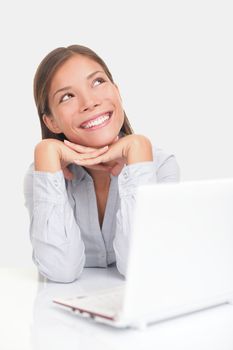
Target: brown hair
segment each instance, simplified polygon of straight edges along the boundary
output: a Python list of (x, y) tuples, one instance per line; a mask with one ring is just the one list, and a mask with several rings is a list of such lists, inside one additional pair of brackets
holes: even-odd
[[(66, 137), (63, 133), (59, 134), (55, 134), (48, 129), (43, 120), (43, 115), (46, 114), (48, 115), (51, 114), (48, 101), (48, 93), (51, 81), (55, 73), (60, 66), (75, 54), (78, 54), (86, 56), (97, 62), (97, 63), (101, 65), (111, 82), (114, 83), (113, 78), (107, 66), (103, 60), (93, 51), (87, 47), (79, 45), (70, 45), (72, 46), (58, 48), (50, 52), (42, 61), (38, 67), (34, 79), (34, 97), (41, 125), (42, 139), (51, 138), (55, 138), (63, 141)], [(121, 132), (127, 135), (132, 134), (133, 130), (126, 115), (124, 110), (124, 122), (122, 127)]]

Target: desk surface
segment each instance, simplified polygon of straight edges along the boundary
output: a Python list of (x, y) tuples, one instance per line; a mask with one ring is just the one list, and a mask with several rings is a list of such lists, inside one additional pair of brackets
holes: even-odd
[(52, 302), (53, 297), (64, 296), (74, 296), (78, 293), (83, 293), (115, 286), (122, 284), (123, 280), (114, 267), (106, 269), (85, 269), (80, 279), (74, 283), (68, 284), (52, 283), (40, 277), (35, 269), (0, 269), (1, 292), (0, 305), (1, 309), (0, 318), (0, 349), (9, 350), (67, 350), (86, 350), (93, 349), (98, 350), (133, 349), (148, 350), (152, 349), (167, 350), (183, 349), (214, 350), (233, 350), (233, 305), (225, 305), (149, 326), (144, 332), (132, 329), (115, 329), (109, 326), (93, 322), (93, 320), (80, 318), (76, 315), (60, 308)]

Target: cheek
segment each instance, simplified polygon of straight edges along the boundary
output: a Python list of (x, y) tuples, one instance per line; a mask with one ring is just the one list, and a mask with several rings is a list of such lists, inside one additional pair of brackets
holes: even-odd
[(118, 117), (121, 121), (121, 118), (123, 121), (124, 117), (124, 111), (121, 99), (117, 96), (116, 98), (115, 96), (115, 103), (114, 103), (117, 110)]
[(115, 104), (120, 105), (122, 104), (121, 99), (121, 98), (117, 89), (112, 85), (106, 85), (106, 86), (99, 90), (99, 97), (101, 97), (107, 99), (111, 101)]
[(56, 115), (58, 120), (59, 120), (60, 124), (64, 126), (69, 125), (72, 123), (73, 116), (76, 115), (77, 108), (78, 107), (73, 104), (75, 103), (69, 103), (56, 111)]
[(116, 121), (117, 125), (121, 128), (124, 122), (124, 110), (120, 100), (118, 99), (116, 102), (115, 107), (116, 105)]
[(124, 111), (122, 110), (120, 121), (120, 128), (123, 126), (125, 117)]

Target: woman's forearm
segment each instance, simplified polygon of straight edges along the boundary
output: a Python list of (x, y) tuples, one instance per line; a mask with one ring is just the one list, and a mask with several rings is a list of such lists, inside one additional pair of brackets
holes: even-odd
[(55, 141), (47, 139), (42, 141), (35, 147), (34, 158), (34, 162), (35, 170), (38, 171), (50, 172), (53, 173), (58, 171), (61, 170), (61, 165), (58, 146), (57, 141)]
[(128, 165), (130, 164), (142, 162), (147, 161), (153, 161), (153, 156), (152, 147), (151, 143), (149, 139), (142, 135), (131, 135), (133, 136), (130, 141), (126, 149), (126, 161)]

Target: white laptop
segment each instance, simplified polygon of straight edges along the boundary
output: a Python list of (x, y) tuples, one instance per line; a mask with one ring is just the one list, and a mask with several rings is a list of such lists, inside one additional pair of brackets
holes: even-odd
[(81, 316), (89, 316), (98, 321), (107, 323), (119, 327), (144, 327), (148, 324), (182, 315), (222, 304), (232, 303), (233, 299), (233, 179), (217, 179), (215, 180), (189, 181), (178, 183), (147, 185), (138, 188), (135, 207), (133, 232), (131, 232), (131, 241), (126, 281), (123, 286), (84, 297), (54, 299), (54, 302), (76, 312)]

